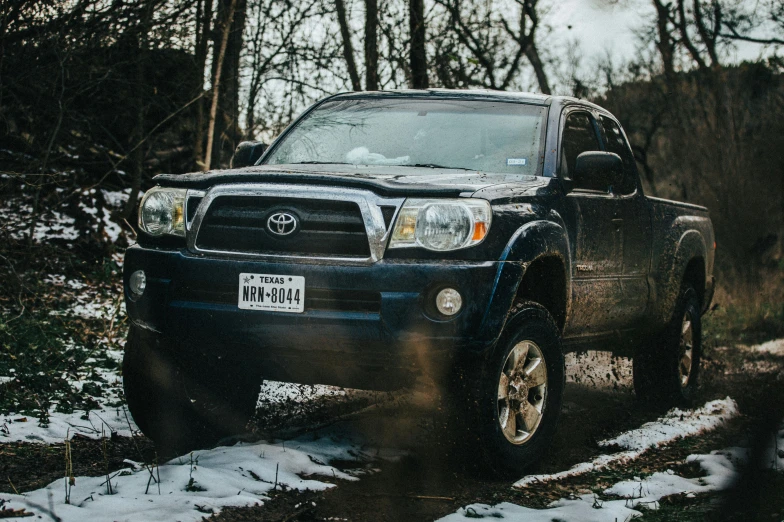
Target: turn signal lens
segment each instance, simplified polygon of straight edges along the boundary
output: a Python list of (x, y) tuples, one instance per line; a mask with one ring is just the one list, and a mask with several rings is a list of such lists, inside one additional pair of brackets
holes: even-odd
[(412, 208), (403, 208), (398, 216), (396, 226), (392, 235), (392, 242), (405, 243), (415, 243), (415, 237), (418, 209)]
[(487, 223), (483, 222), (476, 222), (474, 225), (474, 232), (472, 237), (472, 241), (478, 242), (483, 240), (487, 233), (488, 229)]

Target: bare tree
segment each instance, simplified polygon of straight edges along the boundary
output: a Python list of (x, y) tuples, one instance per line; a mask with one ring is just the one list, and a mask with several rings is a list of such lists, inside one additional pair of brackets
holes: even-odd
[(439, 79), (447, 86), (479, 86), (499, 90), (509, 89), (519, 78), (525, 60), (532, 67), (541, 92), (548, 94), (552, 91), (536, 42), (537, 31), (540, 23), (537, 0), (515, 0), (516, 11), (510, 13), (507, 4), (489, 2), (481, 3), (462, 0), (435, 0), (445, 11), (446, 15), (441, 22), (435, 44), (437, 48), (436, 67)]
[(365, 0), (366, 13), (365, 22), (364, 48), (366, 75), (365, 86), (368, 91), (378, 90), (379, 86), (378, 69), (378, 62), (379, 58), (378, 49), (378, 40), (377, 36), (378, 28), (378, 0)]
[(223, 65), (237, 2), (237, 0), (229, 0), (228, 6), (224, 13), (222, 23), (221, 38), (219, 46), (217, 46), (217, 59), (214, 68), (214, 73), (212, 85), (212, 99), (209, 117), (207, 136), (207, 142), (203, 170), (209, 170), (211, 166), (218, 108), (221, 80), (223, 69)]
[(248, 55), (250, 74), (245, 121), (245, 132), (252, 137), (258, 130), (258, 110), (264, 88), (268, 82), (286, 78), (293, 83), (298, 81), (298, 70), (303, 74), (309, 74), (304, 63), (301, 68), (294, 66), (303, 62), (322, 64), (327, 68), (326, 63), (335, 57), (336, 50), (322, 48), (310, 38), (307, 28), (309, 24), (323, 23), (325, 18), (322, 0), (312, 0), (293, 3), (284, 3), (274, 0), (252, 0), (249, 5), (250, 16), (255, 22), (248, 40)]
[(409, 50), (411, 74), (411, 87), (417, 89), (425, 89), (429, 87), (429, 82), (427, 68), (426, 41), (426, 24), (424, 12), (424, 0), (409, 0), (409, 17), (410, 39)]
[(664, 73), (668, 85), (673, 86), (675, 81), (675, 58), (676, 44), (671, 26), (672, 21), (671, 8), (669, 3), (665, 3), (661, 0), (652, 0), (657, 13), (656, 20), (656, 46), (660, 54)]
[(343, 53), (351, 82), (352, 90), (357, 91), (362, 90), (356, 64), (348, 19), (345, 6), (344, 0), (335, 0), (336, 13), (339, 24), (342, 39)]
[[(378, 0), (365, 0), (364, 46), (365, 76), (365, 90), (378, 90), (379, 84), (378, 69), (379, 65), (378, 40)], [(352, 33), (350, 29), (349, 18), (344, 0), (335, 0), (335, 9), (340, 31), (344, 58), (353, 90), (358, 91), (362, 90), (354, 53), (352, 39)]]
[[(198, 0), (197, 4), (196, 23), (195, 60), (198, 74), (194, 91), (194, 95), (202, 95), (204, 87), (204, 74), (212, 24), (213, 8), (213, 0)], [(203, 165), (204, 159), (204, 113), (205, 105), (203, 100), (199, 100), (196, 105), (196, 114), (194, 148), (194, 160), (197, 165)]]
[[(135, 35), (136, 45), (135, 72), (137, 85), (145, 85), (145, 73), (144, 58), (148, 45), (148, 34), (152, 20), (155, 0), (139, 0), (140, 22)], [(144, 148), (138, 145), (132, 153), (132, 169), (131, 192), (122, 213), (122, 217), (126, 219), (131, 217), (135, 209), (141, 188), (144, 169)], [(133, 136), (135, 141), (139, 142), (144, 139), (146, 122), (145, 111), (145, 101), (141, 91), (137, 89), (135, 99), (136, 124)]]
[(378, 17), (378, 29), (380, 33), (380, 38), (378, 43), (379, 61), (378, 79), (380, 88), (401, 88), (410, 86), (411, 71), (408, 46), (410, 40), (405, 33), (401, 33), (400, 28), (408, 22), (408, 2), (386, 2), (380, 3)]

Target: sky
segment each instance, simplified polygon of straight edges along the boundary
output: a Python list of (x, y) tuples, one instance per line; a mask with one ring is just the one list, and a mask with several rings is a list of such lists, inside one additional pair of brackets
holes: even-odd
[[(549, 13), (543, 21), (552, 27), (554, 37), (559, 40), (578, 40), (585, 58), (604, 56), (608, 49), (619, 63), (634, 57), (636, 46), (634, 29), (645, 25), (645, 21), (653, 19), (655, 12), (651, 0), (550, 0), (549, 5)], [(760, 55), (762, 47), (755, 44), (742, 43), (732, 50), (727, 58), (728, 62), (735, 63), (745, 60), (756, 60)]]

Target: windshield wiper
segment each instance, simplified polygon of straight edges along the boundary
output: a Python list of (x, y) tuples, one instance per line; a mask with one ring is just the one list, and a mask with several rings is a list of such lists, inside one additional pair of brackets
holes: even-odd
[(472, 169), (461, 167), (457, 167), (440, 165), (431, 163), (418, 163), (416, 164), (404, 164), (398, 166), (409, 167), (420, 167), (431, 168), (452, 169), (470, 171), (474, 171), (477, 169)]
[(296, 162), (291, 164), (323, 164), (327, 165), (328, 164), (333, 164), (348, 165), (351, 163), (341, 162), (333, 162), (313, 161), (303, 161), (299, 162)]

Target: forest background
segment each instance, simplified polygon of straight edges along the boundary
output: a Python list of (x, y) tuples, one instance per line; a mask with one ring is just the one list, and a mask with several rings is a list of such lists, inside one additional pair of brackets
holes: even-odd
[[(9, 317), (33, 313), (42, 298), (24, 274), (47, 258), (64, 256), (86, 269), (110, 271), (106, 266), (127, 244), (104, 240), (110, 222), (90, 218), (108, 207), (104, 194), (120, 192), (125, 195), (119, 208), (112, 207), (108, 219), (131, 235), (138, 198), (158, 172), (178, 173), (227, 167), (236, 144), (249, 138), (269, 142), (314, 100), (341, 91), (439, 87), (529, 91), (570, 95), (595, 101), (619, 117), (629, 136), (647, 194), (706, 205), (710, 209), (718, 241), (718, 292), (707, 335), (735, 338), (784, 335), (784, 57), (784, 4), (776, 0), (594, 0), (605, 8), (623, 11), (645, 8), (651, 13), (635, 28), (634, 52), (587, 55), (585, 41), (557, 37), (560, 3), (535, 0), (1, 0), (0, 5), (0, 199), (16, 201), (14, 222), (24, 218), (26, 231), (0, 224), (0, 303)], [(47, 241), (35, 240), (37, 227), (55, 212), (67, 215), (79, 232), (78, 237)], [(736, 60), (738, 46), (756, 49), (753, 60)]]

